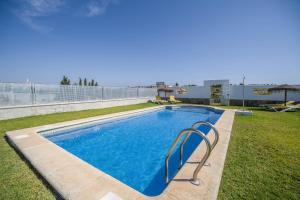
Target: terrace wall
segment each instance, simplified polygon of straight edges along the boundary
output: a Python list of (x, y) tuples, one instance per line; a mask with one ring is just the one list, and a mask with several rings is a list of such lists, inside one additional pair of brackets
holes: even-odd
[(40, 105), (19, 106), (15, 106), (5, 107), (0, 108), (0, 120), (9, 119), (28, 116), (48, 114), (52, 113), (63, 112), (67, 112), (85, 110), (94, 109), (105, 108), (117, 106), (121, 106), (142, 103), (144, 103), (148, 101), (153, 98), (146, 97), (148, 98), (125, 99), (104, 100), (94, 101), (77, 102), (59, 103)]

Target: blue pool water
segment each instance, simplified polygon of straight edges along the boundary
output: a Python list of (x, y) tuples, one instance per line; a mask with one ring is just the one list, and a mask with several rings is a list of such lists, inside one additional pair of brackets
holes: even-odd
[[(201, 120), (207, 121), (213, 124), (218, 120), (222, 112), (206, 108), (186, 107), (181, 107), (170, 109), (163, 109), (145, 113), (132, 117), (120, 119), (102, 124), (68, 130), (46, 136), (49, 140), (83, 160), (124, 183), (146, 195), (151, 196), (159, 195), (166, 187), (165, 180), (165, 166), (164, 159), (172, 143), (180, 131), (186, 128), (190, 128), (194, 122)], [(184, 153), (184, 161), (186, 161), (193, 151), (201, 141), (200, 137), (194, 134), (188, 141), (185, 146)], [(178, 171), (179, 159), (178, 145), (176, 151), (170, 159), (170, 178), (174, 177)], [(203, 132), (207, 133), (208, 129), (200, 128)]]

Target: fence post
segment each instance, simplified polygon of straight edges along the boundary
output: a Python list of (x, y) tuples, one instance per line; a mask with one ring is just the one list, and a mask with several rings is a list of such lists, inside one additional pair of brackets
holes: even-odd
[(36, 92), (35, 83), (33, 86), (33, 90), (34, 96), (33, 94), (34, 98), (34, 104), (36, 104)]
[(104, 86), (102, 86), (102, 100), (104, 100)]
[(35, 87), (34, 83), (30, 83), (31, 98), (31, 100), (32, 105), (36, 104), (35, 103)]
[(139, 88), (137, 86), (137, 98), (139, 98)]

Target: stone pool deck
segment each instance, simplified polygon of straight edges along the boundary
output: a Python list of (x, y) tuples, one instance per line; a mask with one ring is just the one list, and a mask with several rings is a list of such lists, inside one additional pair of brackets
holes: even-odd
[[(220, 118), (215, 125), (218, 130), (220, 135), (218, 144), (216, 145), (206, 163), (200, 171), (198, 175), (200, 182), (199, 186), (191, 184), (190, 180), (197, 165), (192, 163), (200, 160), (205, 151), (205, 144), (202, 142), (190, 157), (187, 162), (178, 173), (161, 195), (153, 197), (149, 197), (144, 195), (98, 169), (85, 162), (68, 152), (41, 136), (39, 132), (51, 129), (73, 126), (75, 124), (79, 124), (94, 123), (100, 120), (104, 120), (138, 114), (145, 112), (163, 108), (164, 106), (155, 107), (106, 115), (54, 124), (19, 130), (8, 132), (6, 134), (10, 143), (23, 155), (48, 183), (65, 199), (76, 199), (115, 200), (140, 200), (153, 199), (162, 200), (164, 199), (177, 200), (207, 199), (212, 200), (217, 198), (220, 183), (230, 138), (231, 130), (235, 114), (235, 110), (225, 110)], [(214, 133), (211, 131), (207, 134), (212, 142)]]

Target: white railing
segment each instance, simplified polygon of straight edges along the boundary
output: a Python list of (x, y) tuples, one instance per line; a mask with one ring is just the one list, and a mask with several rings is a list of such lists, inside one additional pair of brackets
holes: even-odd
[(68, 85), (57, 85), (35, 84), (4, 83), (0, 83), (0, 107), (13, 106), (31, 105), (50, 104), (55, 103), (74, 102), (95, 101), (100, 100), (123, 99), (138, 98), (155, 97), (156, 93), (156, 88), (119, 87), (88, 86)]

